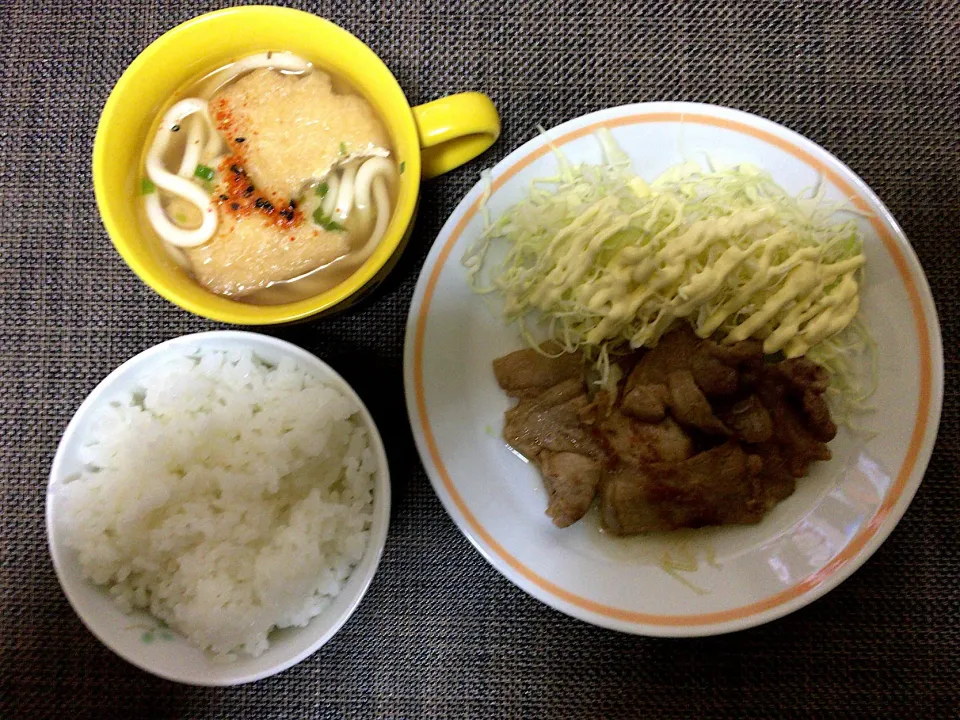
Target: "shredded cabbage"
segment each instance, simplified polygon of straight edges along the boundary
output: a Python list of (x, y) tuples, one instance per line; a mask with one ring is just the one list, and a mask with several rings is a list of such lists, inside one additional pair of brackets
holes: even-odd
[(765, 352), (793, 357), (808, 354), (831, 371), (833, 407), (843, 406), (844, 415), (862, 409), (872, 387), (853, 366), (855, 357), (874, 348), (865, 327), (856, 318), (865, 259), (859, 228), (853, 218), (837, 219), (841, 206), (825, 202), (823, 185), (798, 197), (789, 195), (765, 172), (748, 163), (726, 168), (685, 161), (649, 183), (632, 171), (629, 159), (606, 129), (597, 134), (604, 162), (574, 166), (556, 148), (558, 175), (532, 182), (528, 195), (495, 219), (488, 218), (483, 235), (463, 256), (471, 287), (478, 293), (502, 295), (504, 319), (516, 325), (530, 346), (539, 347), (529, 323), (533, 319), (567, 351), (582, 350), (594, 361), (604, 383), (608, 382), (612, 354), (643, 346), (652, 347), (677, 320), (688, 320), (699, 335), (731, 343), (751, 337), (763, 340)]

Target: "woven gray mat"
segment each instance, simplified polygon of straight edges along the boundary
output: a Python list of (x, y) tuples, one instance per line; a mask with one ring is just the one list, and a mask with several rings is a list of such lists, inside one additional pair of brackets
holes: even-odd
[[(855, 716), (944, 717), (956, 712), (960, 672), (960, 505), (957, 335), (960, 331), (960, 6), (955, 2), (622, 2), (473, 0), (303, 3), (303, 7), (341, 24), (371, 45), (392, 68), (413, 104), (466, 88), (489, 92), (504, 117), (504, 137), (481, 161), (425, 185), (415, 234), (398, 267), (372, 301), (343, 317), (273, 332), (325, 358), (354, 384), (384, 430), (394, 475), (393, 521), (381, 569), (356, 615), (320, 653), (278, 677), (234, 689), (195, 689), (152, 678), (115, 657), (80, 624), (59, 589), (47, 553), (42, 511), (46, 476), (59, 435), (83, 397), (118, 363), (161, 340), (217, 325), (188, 316), (145, 289), (114, 253), (98, 220), (88, 169), (98, 112), (123, 68), (160, 32), (214, 6), (192, 1), (86, 3), (79, 0), (2, 1), (0, 14), (0, 355), (0, 717), (285, 717), (766, 717)], [(762, 115), (806, 135), (844, 160), (874, 188), (903, 226), (920, 256), (936, 297), (946, 345), (947, 387), (940, 437), (926, 478), (900, 526), (870, 561), (843, 585), (805, 609), (767, 626), (724, 637), (678, 641), (634, 637), (598, 629), (559, 614), (520, 592), (491, 568), (456, 530), (432, 492), (413, 445), (403, 403), (401, 366), (404, 323), (417, 274), (441, 225), (485, 165), (490, 165), (531, 136), (537, 123), (548, 127), (598, 108), (651, 100), (692, 100), (727, 105)]]

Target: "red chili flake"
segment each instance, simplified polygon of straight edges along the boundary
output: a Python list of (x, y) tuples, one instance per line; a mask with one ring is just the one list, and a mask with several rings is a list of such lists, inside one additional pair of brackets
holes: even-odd
[(236, 153), (223, 160), (220, 169), (224, 179), (224, 184), (220, 190), (220, 203), (224, 212), (240, 217), (249, 217), (260, 216), (267, 224), (286, 229), (302, 225), (305, 220), (303, 213), (295, 209), (295, 203), (279, 198), (270, 198), (264, 193), (256, 193), (256, 188), (243, 168), (243, 157)]

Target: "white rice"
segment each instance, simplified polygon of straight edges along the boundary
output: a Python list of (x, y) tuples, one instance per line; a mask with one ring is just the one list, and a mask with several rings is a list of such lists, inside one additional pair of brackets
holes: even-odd
[(197, 645), (229, 660), (241, 652), (256, 656), (267, 650), (270, 629), (304, 625), (329, 605), (365, 552), (372, 516), (373, 480), (377, 462), (355, 402), (285, 360), (272, 368), (250, 353), (208, 351), (170, 362), (141, 378), (137, 391), (110, 405), (96, 423), (91, 443), (84, 451), (85, 470), (62, 486), (57, 499), (69, 546), (76, 550), (85, 577), (108, 588), (124, 611), (143, 607)]

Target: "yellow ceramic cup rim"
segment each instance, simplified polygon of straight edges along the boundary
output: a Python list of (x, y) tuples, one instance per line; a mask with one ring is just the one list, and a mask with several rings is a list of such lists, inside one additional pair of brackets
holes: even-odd
[[(93, 180), (96, 199), (105, 229), (122, 258), (144, 282), (167, 300), (193, 313), (217, 321), (243, 325), (266, 325), (297, 321), (327, 310), (350, 298), (375, 277), (399, 247), (414, 219), (421, 175), (420, 145), (412, 111), (395, 77), (377, 55), (359, 39), (333, 23), (306, 12), (282, 7), (249, 6), (225, 9), (202, 15), (175, 27), (150, 44), (125, 71), (110, 94), (99, 121), (93, 151)], [(160, 245), (154, 238), (144, 239), (132, 217), (136, 214), (142, 153), (161, 112), (174, 101), (176, 91), (195, 78), (239, 57), (268, 50), (290, 50), (347, 77), (378, 110), (391, 136), (398, 162), (403, 162), (397, 205), (384, 237), (369, 259), (344, 281), (325, 292), (304, 300), (280, 305), (255, 305), (218, 296), (202, 288), (169, 261), (165, 264), (150, 244)], [(117, 168), (118, 153), (128, 157), (130, 145), (135, 145), (136, 167)], [(171, 64), (178, 69), (162, 75)]]

